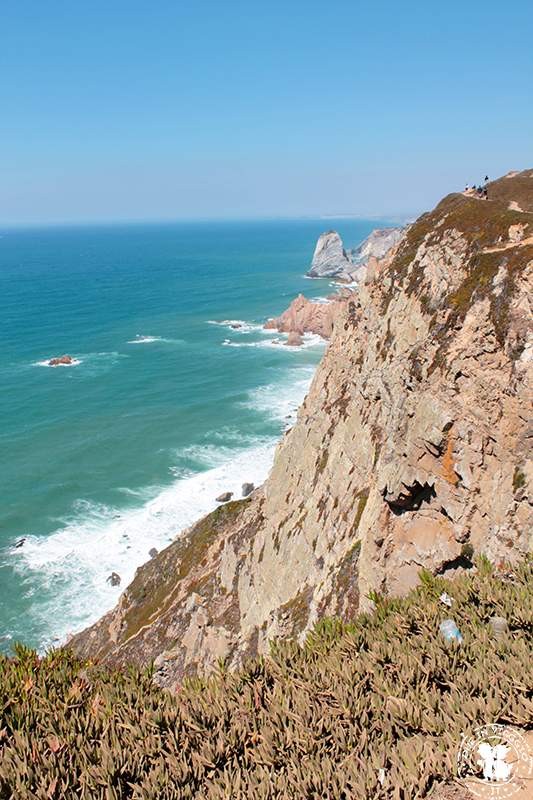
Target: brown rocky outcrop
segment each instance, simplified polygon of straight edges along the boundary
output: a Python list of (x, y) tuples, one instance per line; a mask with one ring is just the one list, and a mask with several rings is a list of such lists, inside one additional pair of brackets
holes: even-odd
[[(343, 303), (327, 350), (295, 424), (280, 443), (269, 480), (248, 499), (223, 505), (141, 568), (113, 611), (71, 642), (78, 652), (117, 663), (156, 663), (156, 681), (169, 687), (178, 684), (186, 673), (210, 669), (221, 656), (231, 668), (252, 653), (265, 651), (272, 638), (302, 634), (323, 615), (348, 615), (369, 605), (371, 591), (405, 593), (416, 581), (421, 566), (439, 574), (470, 566), (472, 554), (483, 553), (493, 561), (512, 561), (531, 548), (531, 419), (533, 244), (533, 170), (489, 184), (489, 202), (454, 193), (414, 223), (391, 257), (379, 264), (358, 293)], [(524, 211), (508, 209), (512, 200)]]
[(72, 365), (74, 359), (69, 355), (65, 355), (60, 356), (49, 359), (48, 364), (50, 366)]
[[(346, 290), (338, 294), (331, 295), (328, 302), (314, 302), (306, 298), (301, 294), (294, 299), (288, 308), (279, 317), (266, 321), (264, 328), (269, 329), (275, 329), (282, 332), (301, 336), (305, 333), (313, 333), (327, 339), (331, 336), (335, 320), (341, 304), (346, 301), (347, 295), (352, 293)], [(296, 344), (302, 344), (294, 336), (291, 343)]]

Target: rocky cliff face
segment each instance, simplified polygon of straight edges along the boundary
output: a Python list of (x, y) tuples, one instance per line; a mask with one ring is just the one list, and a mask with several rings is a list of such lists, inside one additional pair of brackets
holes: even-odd
[(358, 247), (351, 249), (348, 254), (350, 259), (354, 266), (356, 271), (352, 267), (352, 274), (356, 277), (357, 273), (357, 269), (367, 265), (371, 258), (382, 259), (388, 254), (390, 250), (396, 246), (407, 231), (407, 227), (394, 227), (392, 228), (375, 229)]
[(439, 574), (470, 567), (472, 555), (482, 552), (494, 561), (515, 559), (532, 547), (530, 388), (533, 354), (531, 303), (533, 283), (533, 169), (489, 184), (489, 202), (456, 194), (448, 196), (430, 213), (421, 216), (385, 261), (376, 262), (357, 296), (346, 303), (295, 426), (281, 441), (269, 480), (248, 499), (219, 508), (140, 569), (113, 612), (72, 641), (76, 651), (116, 663), (156, 661), (156, 681), (169, 687), (178, 684), (186, 673), (209, 669), (221, 657), (235, 667), (249, 654), (265, 650), (271, 638), (303, 634), (321, 615), (348, 615), (370, 604), (370, 592), (405, 593), (416, 581), (421, 566)]

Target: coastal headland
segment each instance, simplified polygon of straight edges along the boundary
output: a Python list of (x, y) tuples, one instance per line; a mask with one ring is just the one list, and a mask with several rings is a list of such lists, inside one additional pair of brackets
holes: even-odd
[(270, 478), (247, 499), (228, 503), (200, 521), (141, 568), (113, 611), (70, 642), (82, 657), (97, 657), (113, 665), (155, 663), (155, 681), (168, 688), (179, 684), (185, 675), (212, 670), (220, 659), (235, 670), (251, 655), (266, 652), (272, 639), (297, 637), (301, 642), (321, 617), (334, 615), (348, 618), (358, 611), (371, 609), (373, 593), (405, 594), (416, 585), (421, 567), (438, 576), (471, 569), (478, 554), (494, 562), (517, 562), (531, 549), (530, 458), (527, 417), (528, 387), (531, 376), (531, 317), (533, 202), (533, 171), (524, 171), (489, 183), (489, 201), (452, 193), (411, 225), (384, 258), (368, 264), (358, 291), (339, 304), (327, 350), (294, 425), (279, 444)]

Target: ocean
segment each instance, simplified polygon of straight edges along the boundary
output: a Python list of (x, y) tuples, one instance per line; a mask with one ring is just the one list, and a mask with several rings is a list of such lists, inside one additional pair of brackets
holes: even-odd
[[(261, 483), (269, 472), (276, 444), (284, 429), (292, 424), (326, 345), (318, 337), (308, 336), (302, 349), (283, 346), (284, 337), (261, 327), (265, 320), (280, 313), (299, 292), (316, 299), (334, 291), (328, 281), (305, 279), (318, 234), (329, 227), (339, 230), (347, 247), (356, 245), (379, 223), (362, 220), (314, 220), (126, 225), (0, 230), (0, 449), (0, 649), (8, 650), (16, 640), (43, 649), (59, 643), (109, 610), (152, 548), (161, 549), (200, 516), (216, 507), (215, 497), (227, 490), (240, 498), (242, 482)], [(45, 360), (68, 352), (75, 360), (74, 366), (50, 368)], [(121, 575), (121, 586), (111, 586), (107, 579), (112, 571)]]

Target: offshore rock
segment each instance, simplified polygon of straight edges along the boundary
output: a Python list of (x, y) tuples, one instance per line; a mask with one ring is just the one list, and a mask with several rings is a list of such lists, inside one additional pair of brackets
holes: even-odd
[(371, 591), (403, 595), (417, 582), (421, 567), (440, 575), (471, 567), (471, 558), (481, 553), (494, 562), (514, 563), (533, 547), (530, 405), (533, 370), (533, 173), (532, 169), (489, 184), (489, 202), (453, 193), (416, 221), (383, 260), (375, 260), (372, 278), (341, 305), (329, 344), (295, 424), (279, 444), (270, 478), (247, 499), (222, 505), (139, 569), (114, 610), (70, 642), (79, 654), (117, 664), (161, 664), (154, 678), (163, 686), (175, 687), (189, 674), (211, 670), (222, 657), (229, 668), (238, 666), (251, 654), (268, 652), (270, 639), (304, 635), (325, 614), (347, 618), (370, 605)]
[(299, 335), (299, 340), (294, 336), (287, 344), (302, 343), (301, 337), (305, 333), (314, 333), (327, 340), (331, 335), (333, 330), (334, 322), (340, 303), (346, 299), (344, 295), (333, 295), (327, 303), (312, 302), (300, 294), (292, 302), (288, 309), (278, 317), (270, 320), (264, 325), (265, 329), (275, 329), (281, 332)]
[(330, 230), (320, 235), (316, 245), (312, 261), (311, 267), (307, 274), (311, 277), (345, 277), (351, 268), (351, 263), (343, 246), (342, 240), (340, 236), (336, 231)]
[(69, 355), (66, 354), (61, 356), (49, 359), (48, 364), (49, 366), (53, 366), (72, 365), (74, 359)]
[(313, 258), (311, 268), (307, 274), (311, 277), (331, 277), (342, 282), (362, 281), (365, 274), (364, 269), (371, 259), (383, 259), (394, 248), (398, 245), (408, 229), (408, 226), (379, 229), (374, 230), (359, 246), (348, 251), (344, 249), (342, 240), (337, 232), (330, 231), (321, 235), (318, 240)]

